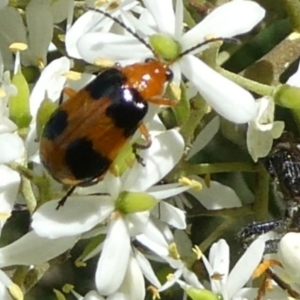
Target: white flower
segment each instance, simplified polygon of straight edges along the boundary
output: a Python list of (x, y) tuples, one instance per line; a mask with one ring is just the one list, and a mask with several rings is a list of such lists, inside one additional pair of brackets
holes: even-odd
[(279, 260), (282, 265), (283, 269), (279, 270), (279, 268), (275, 268), (276, 273), (288, 284), (295, 290), (300, 294), (300, 273), (299, 269), (300, 265), (300, 234), (297, 232), (289, 232), (282, 237), (279, 243), (278, 247), (278, 251), (277, 255)]
[[(257, 293), (257, 289), (241, 289), (251, 277), (254, 271), (260, 262), (265, 248), (265, 244), (263, 240), (259, 239), (252, 243), (234, 267), (230, 273), (229, 272), (230, 258), (229, 247), (225, 240), (222, 239), (212, 245), (209, 254), (209, 260), (203, 255), (201, 256), (210, 280), (210, 286), (209, 290), (218, 297), (222, 296), (222, 299), (227, 300), (236, 299), (234, 300), (251, 299), (243, 296), (247, 293)], [(181, 280), (176, 274), (179, 271), (175, 272), (174, 277), (171, 282), (175, 281), (189, 294), (189, 289), (194, 289), (200, 293), (205, 290), (206, 283), (203, 284), (199, 282), (196, 276), (189, 270), (188, 276), (184, 276), (186, 281)]]
[[(116, 177), (109, 173), (105, 177), (97, 186), (87, 189), (88, 194), (91, 190), (106, 194), (101, 196), (72, 196), (57, 212), (57, 200), (48, 202), (42, 206), (34, 213), (32, 227), (38, 235), (52, 239), (78, 235), (86, 233), (97, 225), (107, 220), (106, 238), (102, 246), (102, 252), (96, 272), (96, 284), (98, 292), (102, 295), (110, 295), (119, 291), (126, 280), (126, 275), (135, 265), (129, 266), (132, 256), (130, 239), (149, 229), (150, 219), (149, 211), (127, 213), (126, 206), (130, 200), (123, 199), (126, 192), (140, 193), (144, 192), (158, 200), (175, 195), (189, 188), (178, 185), (166, 185), (166, 190), (161, 186), (152, 192), (151, 186), (163, 178), (174, 166), (179, 160), (183, 153), (183, 141), (177, 130), (170, 130), (161, 133), (154, 137), (151, 147), (142, 153), (146, 167), (136, 162), (131, 169), (126, 172), (120, 177)], [(165, 205), (166, 220), (174, 226), (181, 228), (185, 227), (184, 213), (175, 208), (169, 209)], [(141, 194), (140, 202), (146, 201)], [(114, 259), (110, 259), (113, 255)]]
[(259, 158), (264, 157), (269, 153), (272, 147), (273, 143), (273, 139), (276, 139), (280, 137), (283, 131), (284, 127), (284, 121), (274, 121), (275, 104), (273, 99), (270, 97), (264, 97), (257, 100), (258, 111), (257, 115), (254, 119), (249, 122), (247, 134), (247, 144), (248, 150), (253, 160), (256, 162)]
[(1, 180), (0, 187), (0, 236), (1, 234), (2, 228), (6, 221), (10, 216), (18, 193), (20, 182), (20, 175), (5, 165), (12, 162), (22, 160), (25, 153), (24, 142), (16, 132), (17, 128), (16, 124), (9, 119), (8, 103), (9, 97), (15, 95), (17, 91), (15, 87), (11, 84), (9, 72), (5, 71), (1, 76), (0, 80), (1, 84), (0, 89), (0, 143), (1, 147), (0, 160), (0, 176)]
[[(137, 28), (147, 36), (151, 35), (157, 32), (166, 34), (179, 43), (182, 51), (188, 49), (205, 40), (206, 36), (216, 36), (226, 38), (244, 33), (250, 30), (264, 17), (265, 11), (257, 4), (251, 1), (232, 1), (217, 8), (207, 17), (200, 23), (186, 33), (183, 33), (183, 6), (182, 1), (176, 1), (176, 13), (174, 13), (172, 1), (168, 0), (163, 1), (155, 0), (148, 1), (144, 0), (144, 4), (150, 13), (155, 21), (152, 27), (147, 26), (146, 21), (135, 21)], [(175, 76), (175, 82), (179, 83), (181, 78), (181, 72), (195, 85), (197, 89), (205, 98), (210, 105), (220, 114), (227, 119), (236, 123), (245, 123), (252, 119), (256, 113), (256, 108), (254, 100), (250, 93), (213, 70), (192, 54), (187, 54), (174, 63), (172, 67)], [(78, 41), (77, 46), (82, 58), (89, 62), (93, 63), (100, 57), (106, 57), (123, 63), (132, 60), (133, 52), (135, 61), (154, 55), (138, 41), (132, 37), (103, 32), (99, 38), (99, 33), (93, 31), (84, 34)], [(231, 18), (234, 14), (235, 18)]]
[[(98, 35), (97, 39), (102, 39), (101, 32), (106, 32), (107, 35), (113, 29), (114, 21), (110, 19), (106, 19), (103, 15), (93, 11), (88, 11), (78, 18), (71, 28), (67, 31), (65, 39), (66, 49), (69, 55), (74, 58), (84, 58), (82, 57), (77, 45), (81, 38), (84, 34), (92, 31)], [(100, 6), (101, 10), (108, 11), (113, 16), (118, 18), (124, 22), (127, 26), (132, 27), (130, 24), (130, 20), (127, 16), (132, 14), (132, 12), (140, 14), (143, 9), (138, 1), (134, 0), (123, 0), (118, 3), (115, 1), (107, 1)], [(104, 58), (107, 56), (102, 53), (100, 55)]]
[[(176, 230), (173, 237), (172, 233), (168, 231), (168, 238), (165, 238), (165, 245), (160, 245), (165, 248), (165, 253), (161, 249), (158, 253), (162, 259), (166, 261), (175, 270), (174, 274), (168, 274), (168, 280), (159, 289), (160, 292), (167, 289), (177, 282), (182, 276), (186, 283), (200, 289), (204, 288), (197, 278), (196, 274), (190, 270), (191, 265), (196, 259), (196, 255), (192, 251), (192, 245), (190, 240), (186, 233), (183, 231)], [(137, 239), (142, 242), (144, 240), (140, 237)], [(184, 259), (180, 258), (183, 257)]]
[[(283, 131), (284, 127), (284, 122), (280, 121), (274, 121), (275, 105), (274, 100), (270, 97), (264, 97), (257, 100), (257, 104), (258, 108), (257, 115), (249, 123), (247, 134), (247, 146), (250, 154), (255, 162), (260, 158), (265, 156), (270, 152), (273, 143), (273, 139), (276, 139), (280, 137)], [(300, 87), (300, 63), (298, 69), (295, 74), (294, 74), (288, 79), (287, 84), (292, 85), (290, 86)]]
[(214, 243), (211, 247), (209, 255), (209, 262), (204, 255), (202, 258), (210, 278), (211, 290), (216, 294), (220, 294), (224, 300), (235, 299), (236, 294), (241, 292), (242, 287), (244, 286), (251, 277), (255, 269), (259, 264), (262, 258), (265, 247), (265, 243), (262, 239), (258, 239), (249, 246), (246, 251), (233, 268), (229, 274), (230, 256), (229, 247), (225, 240), (220, 239), (217, 243)]

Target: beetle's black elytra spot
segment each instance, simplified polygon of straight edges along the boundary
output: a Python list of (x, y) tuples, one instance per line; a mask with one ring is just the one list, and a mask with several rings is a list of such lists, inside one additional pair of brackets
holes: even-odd
[(93, 142), (86, 138), (78, 138), (70, 143), (67, 149), (66, 148), (65, 159), (66, 163), (72, 172), (76, 179), (84, 181), (88, 181), (93, 179), (102, 174), (108, 169), (111, 163), (109, 159), (104, 157), (99, 153), (93, 149)]
[(125, 88), (121, 88), (111, 95), (112, 102), (110, 106), (106, 109), (106, 115), (113, 119), (116, 126), (123, 129), (125, 136), (131, 136), (135, 132), (148, 111), (148, 103), (143, 100), (139, 94), (137, 90), (133, 89)]
[(111, 93), (112, 95), (116, 89), (117, 90), (121, 88), (126, 79), (119, 69), (111, 68), (107, 70), (106, 70), (101, 73), (92, 81), (85, 87), (85, 90), (89, 92), (91, 97), (95, 100), (99, 100), (103, 97), (111, 97)]
[(46, 124), (43, 131), (42, 137), (44, 137), (50, 140), (53, 140), (60, 136), (68, 126), (68, 116), (67, 112), (63, 110), (58, 108), (51, 116), (49, 120)]

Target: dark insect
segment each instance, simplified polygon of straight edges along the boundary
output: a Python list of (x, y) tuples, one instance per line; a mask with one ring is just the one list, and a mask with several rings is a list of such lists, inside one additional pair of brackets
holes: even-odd
[[(300, 209), (299, 211), (300, 203), (300, 143), (297, 142), (291, 134), (285, 133), (277, 142), (270, 154), (265, 158), (263, 162), (266, 169), (268, 171), (272, 178), (278, 186), (279, 193), (281, 193), (286, 205), (285, 214), (281, 219), (271, 221), (252, 224), (246, 227), (239, 233), (242, 241), (252, 240), (256, 237), (272, 230), (275, 230), (279, 233), (283, 234), (289, 231), (297, 231), (300, 227)], [(275, 252), (271, 250), (266, 249), (266, 252)]]
[[(277, 238), (266, 241), (265, 253), (276, 253), (278, 249), (278, 244), (281, 238), (285, 234), (288, 232), (298, 232), (300, 228), (300, 142), (296, 140), (291, 134), (285, 133), (276, 143), (270, 154), (265, 158), (263, 162), (266, 169), (272, 178), (278, 186), (278, 192), (280, 192), (285, 204), (285, 215), (280, 219), (274, 220), (266, 222), (254, 223), (246, 227), (239, 233), (239, 237), (245, 245), (259, 236), (273, 230), (277, 233)], [(281, 287), (286, 290), (289, 294), (294, 296), (296, 292), (291, 289), (288, 284), (287, 284), (270, 269), (267, 268), (267, 275), (276, 282)]]

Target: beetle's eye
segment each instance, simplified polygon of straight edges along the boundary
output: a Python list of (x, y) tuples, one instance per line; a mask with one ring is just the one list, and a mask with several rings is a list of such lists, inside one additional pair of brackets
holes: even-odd
[(145, 61), (145, 63), (147, 63), (151, 62), (155, 60), (154, 58), (146, 58)]
[(166, 75), (167, 81), (171, 82), (173, 79), (174, 75), (172, 71), (173, 70), (167, 69), (166, 71)]

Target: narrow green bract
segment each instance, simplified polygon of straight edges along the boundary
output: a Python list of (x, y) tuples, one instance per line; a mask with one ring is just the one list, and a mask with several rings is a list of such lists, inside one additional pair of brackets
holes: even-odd
[(29, 102), (30, 93), (28, 84), (25, 78), (20, 70), (12, 77), (12, 82), (16, 87), (18, 91), (17, 95), (10, 97), (9, 102), (9, 115), (11, 120), (17, 124), (18, 128), (24, 128), (28, 127), (31, 121), (31, 117), (30, 113)]
[(45, 125), (49, 119), (51, 115), (57, 108), (57, 104), (56, 104), (52, 101), (51, 100), (46, 98), (47, 99), (44, 99), (39, 108), (37, 113), (36, 126), (37, 137), (39, 138), (41, 136), (43, 129)]

